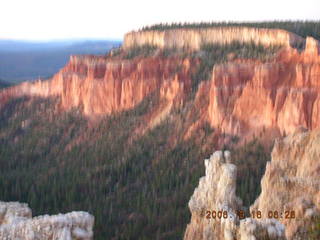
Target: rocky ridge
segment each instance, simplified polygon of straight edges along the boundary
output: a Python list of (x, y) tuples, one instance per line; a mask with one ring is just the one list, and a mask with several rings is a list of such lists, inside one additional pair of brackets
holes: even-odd
[(123, 48), (128, 49), (133, 47), (147, 45), (155, 46), (161, 48), (181, 48), (195, 50), (199, 50), (203, 45), (210, 44), (229, 44), (233, 42), (260, 44), (266, 46), (275, 45), (288, 46), (286, 47), (303, 44), (304, 39), (295, 34), (279, 29), (264, 29), (244, 27), (212, 27), (214, 28), (192, 29), (174, 29), (159, 31), (135, 31), (127, 33), (124, 38)]
[(162, 99), (171, 102), (177, 97), (181, 98), (190, 87), (191, 83), (191, 75), (194, 70), (194, 61), (187, 59), (181, 59), (175, 58), (168, 59), (150, 58), (130, 60), (115, 60), (102, 57), (84, 56), (72, 56), (68, 64), (50, 80), (38, 81), (32, 83), (28, 82), (23, 83), (0, 92), (0, 107), (10, 99), (23, 96), (35, 96), (46, 97), (57, 96), (61, 98), (61, 108), (67, 110), (73, 107), (82, 107), (84, 115), (93, 116), (114, 113), (132, 108), (141, 102), (143, 99), (156, 91), (160, 91)]
[(276, 140), (272, 153), (272, 161), (267, 163), (266, 170), (261, 182), (261, 187), (262, 191), (259, 197), (251, 207), (251, 211), (260, 210), (263, 216), (267, 216), (269, 211), (277, 211), (280, 213), (288, 213), (294, 211), (294, 217), (287, 219), (284, 215), (279, 219), (286, 227), (286, 235), (287, 239), (298, 239), (305, 238), (306, 230), (314, 220), (320, 217), (320, 164), (319, 160), (320, 156), (320, 133), (319, 129), (312, 131), (308, 131), (303, 128), (298, 128), (293, 134), (288, 136), (281, 140)]
[(320, 105), (320, 87), (319, 83), (320, 75), (320, 65), (319, 42), (312, 38), (307, 38), (306, 48), (303, 52), (299, 52), (295, 49), (289, 48), (284, 49), (278, 53), (277, 57), (271, 61), (264, 63), (253, 61), (234, 61), (219, 65), (214, 66), (210, 86), (210, 102), (208, 112), (211, 126), (229, 134), (241, 136), (243, 139), (247, 136), (259, 136), (259, 134), (269, 132), (272, 137), (294, 132), (297, 127), (301, 125), (310, 129), (314, 129), (320, 125), (320, 116), (319, 111)]
[[(243, 211), (242, 202), (235, 194), (236, 188), (236, 175), (237, 169), (235, 165), (230, 163), (230, 151), (216, 151), (210, 158), (205, 160), (206, 175), (200, 179), (199, 184), (189, 202), (189, 208), (192, 214), (191, 221), (188, 225), (184, 236), (184, 240), (208, 240), (212, 239), (227, 240), (239, 239), (243, 240), (260, 239), (284, 239), (284, 226), (279, 222), (275, 220), (257, 220), (253, 218), (239, 219), (239, 212)], [(219, 217), (219, 212), (222, 213)]]
[[(236, 166), (231, 163), (230, 152), (215, 152), (209, 159), (205, 160), (206, 175), (200, 179), (199, 184), (189, 202), (189, 208), (192, 214), (191, 221), (186, 230), (184, 240), (206, 240), (213, 239), (226, 240), (239, 239), (243, 240), (250, 239), (286, 239), (290, 240), (305, 239), (307, 235), (307, 230), (313, 220), (320, 217), (320, 185), (319, 180), (320, 168), (319, 157), (320, 131), (316, 130), (309, 132), (305, 130), (299, 130), (281, 140), (276, 141), (272, 154), (272, 160), (267, 164), (266, 171), (261, 183), (262, 191), (255, 203), (250, 207), (250, 213), (261, 211), (261, 218), (253, 217), (240, 220), (239, 213), (242, 209), (241, 200), (235, 195), (236, 181)], [(220, 217), (212, 218), (212, 211), (226, 211), (228, 218)], [(268, 216), (272, 211), (272, 217)], [(211, 211), (209, 215), (207, 211)]]
[(73, 212), (65, 214), (61, 214), (52, 216), (45, 215), (32, 218), (32, 213), (28, 205), (16, 202), (0, 202), (0, 239), (7, 240), (34, 240), (38, 239), (45, 240), (89, 240), (93, 239), (93, 231), (94, 217), (86, 212)]
[[(215, 65), (212, 70), (211, 79), (203, 79), (195, 95), (205, 98), (204, 102), (209, 102), (201, 112), (200, 118), (192, 125), (192, 129), (186, 129), (187, 137), (200, 126), (207, 122), (216, 130), (231, 136), (240, 136), (244, 140), (263, 135), (270, 140), (274, 137), (294, 132), (297, 126), (301, 125), (310, 129), (316, 128), (320, 122), (319, 106), (320, 102), (319, 88), (320, 66), (319, 42), (309, 36), (306, 40), (306, 48), (301, 52), (287, 44), (274, 58), (265, 62), (254, 60), (234, 59), (222, 64)], [(85, 116), (92, 117), (106, 115), (134, 108), (147, 97), (158, 93), (162, 104), (159, 108), (154, 110), (149, 125), (154, 126), (167, 116), (175, 105), (181, 106), (191, 91), (193, 78), (201, 61), (200, 59), (187, 57), (163, 57), (159, 56), (145, 57), (140, 56), (129, 60), (120, 57), (104, 56), (72, 56), (68, 64), (51, 79), (32, 82), (26, 82), (16, 86), (0, 90), (0, 109), (11, 99), (26, 96), (33, 96), (48, 97), (57, 96), (60, 100), (60, 109), (68, 110), (74, 107), (80, 107)], [(288, 43), (301, 40), (301, 38), (284, 31), (259, 29), (237, 28), (237, 36), (243, 37), (254, 36), (261, 32), (265, 34), (264, 40), (271, 44), (284, 39)], [(219, 33), (224, 39), (228, 39), (230, 28), (219, 28)], [(182, 39), (181, 44), (197, 43), (198, 39), (194, 38), (187, 40)], [(211, 29), (202, 29), (198, 31), (214, 31)], [(169, 30), (174, 34), (181, 34), (173, 30)], [(149, 32), (140, 32), (141, 36)], [(149, 41), (146, 35), (143, 41)], [(127, 46), (125, 41), (123, 49)]]

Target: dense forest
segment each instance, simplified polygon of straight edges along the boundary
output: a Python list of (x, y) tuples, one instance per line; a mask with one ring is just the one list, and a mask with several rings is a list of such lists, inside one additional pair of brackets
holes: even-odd
[[(95, 216), (95, 239), (181, 239), (186, 226), (190, 218), (188, 202), (200, 178), (204, 173), (203, 160), (211, 154), (214, 149), (206, 149), (202, 147), (214, 130), (207, 126), (203, 126), (201, 137), (195, 136), (185, 142), (181, 134), (183, 129), (179, 125), (184, 125), (187, 118), (178, 112), (173, 113), (173, 120), (168, 120), (141, 136), (134, 136), (134, 130), (139, 124), (143, 124), (143, 115), (157, 103), (156, 99), (147, 99), (135, 109), (102, 119), (97, 127), (91, 127), (77, 109), (60, 115), (52, 111), (57, 100), (31, 99), (20, 99), (11, 102), (0, 113), (0, 134), (7, 137), (0, 137), (0, 185), (1, 199), (5, 201), (17, 201), (29, 203), (35, 215), (80, 210), (88, 211)], [(248, 207), (259, 192), (257, 185), (264, 171), (264, 166), (270, 155), (258, 143), (254, 142), (240, 149), (235, 162), (240, 165), (238, 191)], [(251, 165), (247, 164), (249, 158)]]
[(179, 23), (161, 24), (157, 24), (141, 28), (142, 31), (153, 30), (163, 30), (181, 28), (186, 28), (195, 29), (213, 27), (230, 27), (234, 26), (239, 27), (252, 27), (277, 29), (283, 29), (297, 34), (303, 37), (310, 36), (320, 40), (320, 21), (270, 21), (268, 22), (211, 22), (189, 23)]
[[(181, 239), (190, 218), (188, 202), (204, 171), (204, 159), (209, 157), (215, 150), (220, 150), (215, 141), (220, 130), (211, 128), (209, 124), (204, 124), (188, 139), (184, 138), (186, 131), (198, 117), (200, 109), (194, 103), (196, 90), (200, 81), (210, 79), (212, 67), (216, 64), (224, 62), (231, 58), (254, 58), (263, 61), (274, 55), (278, 47), (267, 48), (250, 44), (234, 43), (226, 46), (214, 45), (203, 46), (199, 52), (185, 52), (175, 49), (166, 49), (159, 51), (151, 46), (145, 46), (122, 53), (124, 58), (131, 59), (137, 57), (170, 56), (199, 58), (200, 62), (198, 69), (193, 76), (192, 90), (182, 105), (173, 109), (168, 117), (155, 127), (141, 134), (137, 130), (147, 124), (146, 116), (161, 104), (158, 92), (153, 93), (133, 109), (103, 117), (94, 123), (82, 115), (80, 109), (61, 112), (58, 107), (60, 99), (24, 98), (12, 100), (0, 110), (0, 200), (28, 202), (35, 215), (46, 214), (53, 214), (78, 210), (87, 211), (95, 216), (95, 239), (161, 239), (166, 240)], [(244, 200), (244, 205), (249, 207), (260, 192), (260, 181), (265, 169), (266, 161), (270, 160), (270, 149), (262, 146), (257, 138), (239, 147), (231, 143), (223, 147), (232, 150), (234, 163), (238, 166), (237, 194)], [(235, 144), (239, 136), (233, 136)]]
[[(185, 131), (196, 118), (199, 110), (193, 106), (194, 94), (190, 96), (184, 106), (174, 110), (169, 118), (153, 129), (140, 136), (135, 136), (135, 129), (144, 124), (144, 116), (159, 104), (158, 94), (153, 94), (134, 109), (102, 118), (97, 126), (92, 127), (89, 121), (82, 116), (79, 108), (60, 114), (54, 110), (58, 99), (21, 99), (13, 101), (0, 111), (0, 171), (0, 183), (1, 199), (28, 202), (36, 215), (81, 210), (89, 211), (96, 217), (95, 230), (95, 239), (181, 239), (190, 217), (188, 202), (200, 178), (204, 173), (203, 160), (213, 154), (215, 143), (209, 144), (216, 132), (207, 124), (188, 140), (183, 139)], [(277, 49), (247, 44), (234, 43), (228, 46), (212, 45), (203, 47), (200, 52), (184, 53), (171, 48), (159, 53), (153, 47), (147, 46), (124, 53), (128, 58), (153, 56), (159, 54), (164, 57), (185, 54), (202, 59), (198, 71), (193, 75), (193, 94), (201, 80), (209, 79), (213, 65), (227, 60), (231, 52), (234, 57), (265, 59), (273, 54)], [(259, 182), (264, 170), (265, 163), (269, 158), (269, 150), (265, 150), (257, 140), (234, 150), (236, 154), (234, 161), (239, 167), (238, 193), (245, 201), (246, 207), (251, 204), (259, 192)]]

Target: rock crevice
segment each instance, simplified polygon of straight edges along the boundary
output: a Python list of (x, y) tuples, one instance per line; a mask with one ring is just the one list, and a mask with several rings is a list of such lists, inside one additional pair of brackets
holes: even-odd
[(238, 239), (242, 240), (261, 239), (270, 239), (279, 240), (284, 239), (284, 226), (279, 222), (275, 220), (259, 220), (251, 218), (241, 219), (239, 212), (243, 210), (242, 201), (236, 195), (236, 178), (237, 167), (230, 163), (230, 151), (216, 151), (210, 158), (205, 160), (206, 175), (200, 179), (199, 184), (189, 202), (189, 208), (192, 214), (190, 223), (187, 227), (183, 240), (212, 240), (216, 239), (223, 240), (231, 240)]
[[(189, 202), (189, 208), (192, 215), (184, 236), (184, 240), (207, 240), (214, 239), (225, 240), (278, 239), (296, 240), (308, 238), (308, 229), (315, 219), (320, 217), (320, 182), (319, 178), (320, 172), (320, 130), (307, 131), (299, 127), (294, 133), (276, 142), (272, 152), (272, 161), (267, 163), (266, 170), (261, 182), (261, 194), (250, 208), (250, 213), (259, 211), (261, 218), (256, 217), (239, 219), (242, 208), (241, 200), (235, 195), (236, 183), (236, 166), (229, 163), (230, 155), (228, 151), (223, 152), (219, 151), (214, 153), (209, 159), (205, 160), (206, 175), (200, 179), (199, 184)], [(216, 215), (209, 218), (208, 211), (227, 211), (226, 217)]]

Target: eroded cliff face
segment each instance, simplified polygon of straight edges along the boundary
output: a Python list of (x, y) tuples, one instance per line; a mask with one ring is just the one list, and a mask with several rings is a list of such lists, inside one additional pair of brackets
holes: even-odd
[(155, 92), (159, 92), (162, 99), (168, 101), (171, 105), (173, 101), (183, 98), (185, 93), (190, 89), (191, 79), (191, 75), (195, 68), (195, 63), (188, 59), (169, 58), (165, 59), (161, 58), (148, 58), (129, 60), (118, 60), (103, 57), (83, 56), (73, 56), (65, 67), (50, 80), (38, 81), (32, 83), (26, 82), (14, 87), (9, 88), (0, 92), (0, 104), (4, 104), (11, 98), (25, 96), (39, 96), (43, 97), (58, 96), (61, 98), (61, 108), (67, 110), (73, 107), (82, 107), (84, 115), (93, 116), (113, 113), (132, 108), (137, 105), (146, 97)]
[(265, 29), (242, 27), (217, 27), (215, 28), (191, 29), (177, 29), (158, 31), (134, 31), (126, 34), (124, 38), (123, 48), (128, 49), (137, 46), (149, 45), (156, 46), (160, 48), (182, 48), (194, 50), (199, 50), (204, 44), (227, 44), (232, 42), (249, 43), (261, 44), (265, 46), (279, 45), (288, 47), (291, 46), (304, 43), (304, 39), (295, 34), (279, 29)]
[(315, 39), (307, 38), (306, 49), (301, 53), (294, 49), (288, 48), (281, 51), (275, 59), (269, 62), (263, 63), (257, 61), (239, 60), (215, 66), (212, 75), (210, 91), (209, 120), (212, 126), (226, 133), (240, 136), (244, 138), (262, 133), (268, 132), (272, 136), (291, 133), (300, 125), (313, 129), (320, 125), (320, 85), (319, 81), (320, 77), (320, 67), (319, 44)]
[(73, 212), (65, 214), (61, 214), (52, 216), (45, 215), (32, 218), (31, 210), (27, 204), (23, 204), (16, 202), (0, 202), (0, 239), (13, 240), (34, 240), (38, 239), (45, 240), (89, 240), (93, 239), (93, 231), (94, 217), (85, 212)]
[[(271, 44), (277, 44), (282, 41), (287, 42), (287, 48), (281, 50), (275, 58), (265, 62), (254, 60), (245, 60), (237, 59), (213, 67), (211, 80), (199, 85), (194, 104), (206, 108), (200, 110), (200, 116), (186, 132), (186, 139), (200, 126), (207, 121), (215, 129), (230, 136), (240, 136), (244, 140), (263, 135), (270, 141), (275, 136), (291, 133), (300, 125), (313, 129), (320, 125), (320, 86), (319, 82), (320, 70), (319, 42), (311, 37), (307, 38), (305, 50), (301, 52), (290, 47), (290, 43), (302, 40), (293, 34), (284, 31), (246, 28), (213, 28), (215, 29), (155, 31), (150, 35), (146, 32), (135, 33), (141, 41), (159, 41), (153, 35), (166, 34), (181, 44), (189, 45), (197, 44), (198, 34), (209, 40), (241, 38), (245, 41), (255, 39)], [(0, 91), (0, 108), (10, 99), (23, 96), (39, 96), (43, 97), (58, 96), (61, 100), (60, 106), (62, 110), (67, 110), (73, 107), (81, 107), (85, 116), (100, 116), (134, 108), (144, 99), (152, 94), (159, 93), (161, 106), (154, 110), (149, 123), (151, 127), (156, 125), (169, 114), (175, 103), (181, 104), (190, 92), (192, 83), (192, 75), (196, 72), (200, 60), (194, 57), (186, 58), (180, 56), (172, 57), (139, 57), (129, 60), (115, 57), (73, 56), (67, 65), (51, 79), (43, 81), (27, 82)], [(126, 39), (136, 35), (130, 32)], [(178, 37), (191, 34), (191, 38)], [(124, 49), (129, 44), (125, 40)], [(220, 145), (225, 144), (223, 139)], [(193, 32), (198, 32), (193, 37)]]
[[(239, 220), (239, 211), (242, 210), (241, 201), (235, 194), (236, 186), (236, 166), (230, 163), (230, 152), (215, 152), (209, 159), (205, 160), (206, 175), (200, 179), (199, 184), (189, 202), (189, 208), (192, 215), (191, 221), (186, 230), (184, 240), (207, 240), (211, 239), (228, 240), (239, 239), (243, 240), (250, 239), (286, 239), (291, 240), (306, 239), (311, 223), (320, 218), (320, 182), (319, 178), (320, 172), (320, 131), (316, 130), (309, 132), (299, 128), (295, 133), (281, 140), (277, 140), (272, 152), (272, 161), (268, 162), (264, 176), (261, 182), (262, 190), (261, 194), (250, 209), (251, 218)], [(219, 210), (227, 212), (226, 219), (223, 215), (218, 215)], [(257, 217), (257, 211), (261, 211), (261, 218)], [(216, 212), (214, 219), (212, 212)], [(208, 216), (207, 210), (211, 212)]]
[(190, 224), (188, 224), (183, 240), (212, 240), (216, 239), (223, 240), (231, 240), (238, 239), (242, 240), (261, 239), (279, 240), (284, 239), (284, 227), (281, 223), (274, 219), (262, 220), (252, 219), (254, 218), (239, 219), (239, 211), (243, 211), (242, 202), (236, 195), (236, 175), (237, 167), (230, 163), (230, 151), (222, 152), (217, 150), (210, 158), (205, 160), (206, 175), (200, 179), (199, 184), (189, 202), (189, 208), (192, 215)]
[[(286, 226), (286, 235), (287, 239), (301, 239), (306, 237), (306, 231), (312, 222), (320, 217), (320, 149), (320, 132), (318, 129), (310, 132), (304, 129), (298, 129), (295, 133), (281, 140), (276, 140), (272, 153), (272, 160), (267, 164), (265, 173), (261, 183), (262, 192), (251, 208), (251, 211), (258, 210), (262, 211), (262, 216), (267, 217), (269, 211), (283, 213), (283, 217), (278, 219)], [(286, 212), (291, 214), (293, 211), (295, 216), (291, 218), (286, 218)]]

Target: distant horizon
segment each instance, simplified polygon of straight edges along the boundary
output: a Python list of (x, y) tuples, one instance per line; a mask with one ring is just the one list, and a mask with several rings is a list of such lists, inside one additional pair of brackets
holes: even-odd
[[(0, 37), (0, 41), (11, 41), (31, 43), (38, 43), (61, 42), (70, 42), (93, 41), (108, 41), (123, 42), (124, 35), (128, 32), (123, 34), (122, 38), (117, 38), (109, 37), (111, 38), (103, 37), (84, 37), (58, 38), (60, 37), (44, 39), (46, 38), (36, 38), (32, 39), (26, 38), (1, 38), (1, 35)], [(256, 23), (262, 22), (260, 23), (267, 22), (320, 22), (320, 18), (318, 19), (285, 19), (263, 20), (240, 20), (236, 21), (232, 20), (226, 21), (223, 20), (219, 21), (197, 21), (187, 22), (189, 21), (182, 22), (184, 21), (176, 22), (159, 22), (151, 24), (145, 25), (140, 26), (139, 28), (133, 29), (127, 32), (137, 31), (145, 27), (149, 27), (154, 25), (163, 24), (180, 24), (188, 23), (186, 24), (208, 23), (214, 22), (218, 23), (222, 22), (229, 23), (253, 23), (258, 22)]]
[(320, 21), (320, 4), (318, 0), (291, 0), (290, 3), (276, 0), (261, 1), (249, 0), (226, 0), (222, 1), (202, 0), (195, 1), (191, 0), (178, 1), (165, 0), (153, 2), (145, 0), (132, 1), (124, 0), (112, 1), (108, 2), (101, 0), (82, 1), (70, 0), (66, 1), (62, 0), (51, 1), (47, 0), (31, 0), (27, 1), (11, 0), (1, 0), (0, 5), (2, 12), (0, 16), (0, 39), (26, 40), (37, 41), (56, 41), (62, 39), (123, 39), (124, 34), (133, 30), (137, 30), (143, 27), (161, 23), (190, 22), (209, 22), (234, 21), (238, 22), (285, 21)]
[(78, 38), (62, 38), (44, 39), (25, 39), (15, 38), (17, 39), (11, 38), (0, 38), (0, 41), (11, 41), (16, 42), (33, 43), (37, 43), (42, 44), (40, 43), (58, 42), (73, 42), (92, 41), (108, 41), (112, 42), (113, 41), (117, 42), (121, 42), (124, 40), (122, 39), (104, 38), (90, 38), (86, 37), (82, 38), (80, 37)]

